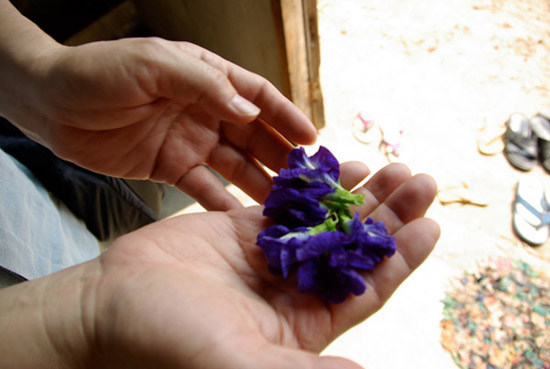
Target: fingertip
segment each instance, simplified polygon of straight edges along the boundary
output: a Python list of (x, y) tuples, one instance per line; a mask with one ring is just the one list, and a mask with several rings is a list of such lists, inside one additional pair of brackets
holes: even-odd
[(433, 250), (440, 235), (440, 227), (433, 219), (427, 218), (418, 218), (411, 222), (395, 233), (396, 241), (398, 245), (399, 252), (404, 258), (411, 272), (423, 263), (423, 262)]
[(396, 188), (400, 184), (409, 179), (412, 175), (410, 168), (406, 165), (402, 163), (392, 163), (387, 165), (375, 173), (369, 182), (375, 186), (390, 187)]
[(424, 218), (424, 220), (427, 224), (426, 228), (430, 230), (426, 233), (432, 238), (433, 242), (434, 247), (441, 235), (441, 228), (438, 222), (433, 219), (429, 218)]
[(301, 124), (302, 128), (303, 132), (302, 132), (301, 136), (303, 140), (302, 144), (307, 145), (312, 145), (316, 143), (318, 135), (318, 131), (315, 125), (314, 125), (304, 113), (304, 121), (302, 125)]
[(410, 177), (412, 174), (410, 169), (406, 164), (398, 162), (394, 163), (390, 163), (380, 171), (387, 171), (391, 173), (395, 176), (398, 175), (402, 177)]
[(387, 207), (400, 222), (404, 224), (416, 219), (424, 216), (434, 200), (436, 192), (436, 187), (435, 182), (431, 176), (424, 174), (418, 174), (409, 178), (396, 188), (384, 201)]
[(317, 141), (318, 131), (316, 127), (306, 114), (297, 106), (292, 102), (281, 96), (283, 100), (274, 106), (276, 113), (267, 111), (259, 116), (272, 126), (290, 141), (300, 145), (313, 145)]
[(369, 169), (363, 162), (357, 161), (349, 161), (341, 164), (340, 169), (340, 179), (342, 187), (348, 190), (352, 189), (364, 180), (370, 173)]
[(415, 175), (420, 178), (423, 183), (427, 193), (432, 193), (434, 197), (437, 192), (438, 187), (437, 183), (433, 177), (429, 175), (424, 173), (420, 173), (420, 174)]
[(308, 145), (312, 145), (316, 143), (318, 135), (318, 132), (314, 124), (308, 121), (308, 124), (304, 125), (304, 133), (303, 135), (304, 139), (304, 143), (302, 144)]
[(411, 176), (411, 171), (407, 166), (401, 163), (392, 163), (373, 174), (373, 175), (366, 183), (363, 190), (360, 189), (363, 194), (369, 194), (375, 201), (375, 205), (381, 203), (389, 196), (393, 193), (395, 189), (408, 180)]
[(413, 176), (411, 181), (416, 189), (417, 197), (422, 198), (426, 206), (426, 210), (431, 205), (434, 200), (437, 193), (437, 184), (434, 179), (434, 178), (429, 175), (421, 173)]

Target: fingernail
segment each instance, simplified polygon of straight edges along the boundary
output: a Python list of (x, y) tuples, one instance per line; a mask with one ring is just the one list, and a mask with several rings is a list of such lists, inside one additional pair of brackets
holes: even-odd
[(235, 95), (229, 103), (229, 107), (236, 113), (240, 115), (247, 116), (256, 116), (260, 113), (260, 109), (255, 105), (249, 101), (239, 95)]

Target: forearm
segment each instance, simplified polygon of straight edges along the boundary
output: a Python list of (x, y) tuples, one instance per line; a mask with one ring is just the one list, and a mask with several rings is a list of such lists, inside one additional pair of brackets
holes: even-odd
[(32, 369), (85, 368), (89, 357), (89, 334), (93, 329), (88, 322), (91, 313), (86, 302), (94, 290), (93, 286), (94, 274), (89, 272), (96, 260), (51, 275), (43, 278), (15, 285), (0, 291), (0, 368), (9, 369)]
[(36, 79), (43, 73), (41, 59), (53, 50), (62, 46), (46, 34), (37, 26), (18, 12), (8, 0), (0, 0), (0, 115), (14, 121), (19, 120), (23, 112), (32, 110), (36, 96)]

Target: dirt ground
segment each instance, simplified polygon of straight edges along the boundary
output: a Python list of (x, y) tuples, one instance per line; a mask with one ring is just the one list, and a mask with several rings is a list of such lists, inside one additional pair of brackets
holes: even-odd
[(442, 299), (450, 279), (490, 256), (508, 255), (544, 265), (544, 260), (550, 260), (550, 243), (534, 248), (522, 243), (512, 230), (512, 206), (516, 184), (521, 176), (536, 176), (544, 181), (550, 178), (540, 165), (527, 174), (510, 166), (503, 154), (484, 156), (478, 152), (477, 139), (496, 134), (511, 113), (520, 111), (528, 116), (550, 111), (550, 0), (430, 0), (416, 1), (394, 0), (319, 0), (319, 21), (322, 59), (321, 74), (326, 110), (327, 127), (321, 131), (319, 143), (329, 147), (340, 160), (364, 160), (374, 172), (389, 162), (376, 144), (363, 144), (352, 135), (352, 122), (358, 112), (381, 127), (384, 132), (403, 131), (400, 160), (409, 165), (414, 173), (427, 172), (437, 180), (439, 188), (466, 183), (471, 191), (488, 203), (486, 207), (459, 204), (443, 205), (436, 200), (428, 214), (441, 225), (442, 235), (432, 255), (401, 287), (381, 311), (334, 342), (324, 353), (349, 357), (369, 369), (414, 368), (457, 368), (449, 354), (441, 348), (439, 323), (442, 316)]
[[(449, 369), (457, 367), (440, 345), (442, 300), (450, 280), (489, 257), (501, 255), (519, 258), (547, 269), (550, 258), (550, 243), (534, 248), (522, 243), (512, 230), (512, 206), (516, 184), (522, 176), (535, 176), (544, 181), (550, 178), (539, 165), (527, 174), (510, 166), (502, 153), (486, 156), (478, 151), (478, 138), (495, 137), (511, 113), (518, 112), (531, 116), (539, 112), (550, 114), (550, 0), (318, 0), (319, 27), (321, 42), (321, 81), (324, 97), (327, 126), (320, 132), (318, 144), (328, 147), (340, 161), (363, 160), (374, 172), (388, 164), (388, 158), (379, 150), (378, 141), (368, 144), (359, 141), (353, 134), (354, 119), (358, 113), (381, 128), (387, 138), (402, 132), (400, 156), (392, 159), (408, 164), (413, 173), (427, 173), (434, 177), (440, 189), (465, 183), (471, 192), (489, 205), (483, 207), (460, 204), (443, 205), (436, 200), (427, 215), (438, 221), (442, 230), (441, 238), (431, 256), (398, 290), (382, 310), (335, 341), (323, 353), (347, 357), (369, 369), (420, 368)], [(307, 151), (313, 154), (317, 148), (311, 146)], [(231, 188), (240, 197), (246, 200), (238, 190)], [(187, 211), (198, 210), (192, 206)]]

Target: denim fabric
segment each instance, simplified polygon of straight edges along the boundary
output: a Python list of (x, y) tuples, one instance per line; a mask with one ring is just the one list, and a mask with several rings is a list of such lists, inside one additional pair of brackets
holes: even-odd
[[(120, 236), (148, 224), (158, 220), (158, 212), (164, 186), (160, 184), (146, 181), (128, 181), (118, 178), (98, 174), (56, 157), (52, 151), (27, 137), (11, 123), (0, 117), (0, 149), (26, 167), (33, 175), (52, 196), (67, 206), (78, 219), (82, 219), (91, 233), (101, 241), (111, 241)], [(156, 206), (156, 213), (151, 207)]]
[(91, 259), (99, 255), (100, 249), (98, 241), (88, 230), (83, 222), (77, 218), (65, 206), (50, 195), (28, 169), (12, 157), (0, 150), (0, 266), (26, 279), (34, 279)]

